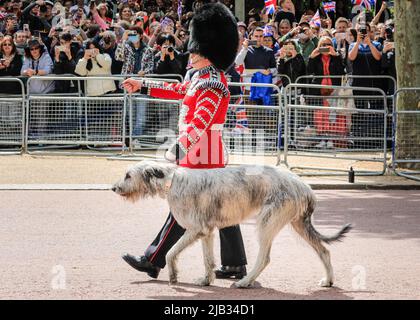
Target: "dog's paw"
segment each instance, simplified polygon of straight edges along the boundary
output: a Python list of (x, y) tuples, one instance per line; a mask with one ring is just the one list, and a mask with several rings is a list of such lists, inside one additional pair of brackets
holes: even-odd
[(173, 285), (177, 284), (178, 280), (177, 279), (177, 275), (170, 275), (169, 278), (169, 284), (172, 285)]
[(194, 284), (200, 286), (209, 286), (211, 283), (210, 279), (207, 277), (201, 277), (203, 278), (199, 278), (194, 280)]
[(253, 283), (249, 281), (244, 279), (241, 280), (233, 283), (233, 286), (237, 288), (247, 288), (245, 289), (251, 288), (253, 287)]
[(325, 278), (324, 278), (320, 280), (319, 285), (322, 287), (331, 287), (333, 285), (333, 281), (331, 280), (329, 280)]

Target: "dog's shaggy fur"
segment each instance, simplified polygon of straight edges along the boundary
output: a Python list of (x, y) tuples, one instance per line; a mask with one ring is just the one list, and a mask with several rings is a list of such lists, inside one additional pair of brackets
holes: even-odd
[(309, 186), (293, 173), (270, 166), (244, 166), (207, 170), (181, 168), (171, 164), (144, 161), (129, 169), (125, 178), (113, 186), (113, 191), (132, 201), (142, 198), (158, 195), (167, 198), (172, 213), (177, 221), (186, 231), (182, 237), (167, 254), (166, 259), (169, 270), (170, 283), (177, 283), (177, 272), (176, 262), (179, 254), (198, 239), (202, 240), (205, 269), (205, 276), (196, 283), (200, 285), (210, 285), (215, 277), (214, 273), (213, 234), (214, 229), (240, 224), (243, 220), (256, 214), (259, 251), (255, 266), (246, 277), (235, 283), (237, 287), (250, 287), (269, 262), (271, 246), (274, 238), (285, 225), (290, 223), (294, 230), (313, 247), (319, 256), (326, 270), (326, 277), (320, 281), (321, 286), (331, 286), (333, 282), (333, 273), (329, 252), (322, 243), (330, 243), (340, 240), (352, 227), (346, 224), (336, 235), (329, 237), (320, 234), (312, 225), (311, 218), (315, 205), (315, 195)]

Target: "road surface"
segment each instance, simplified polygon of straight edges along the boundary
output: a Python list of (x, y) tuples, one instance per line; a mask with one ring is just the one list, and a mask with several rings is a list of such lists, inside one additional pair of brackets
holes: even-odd
[[(192, 285), (192, 281), (203, 273), (201, 246), (196, 244), (181, 255), (179, 266), (180, 272), (178, 285), (169, 287), (167, 269), (162, 270), (158, 280), (154, 280), (128, 266), (120, 257), (122, 253), (142, 254), (146, 246), (160, 229), (169, 209), (163, 199), (149, 199), (134, 204), (124, 201), (110, 191), (0, 191), (0, 299), (392, 299), (420, 298), (420, 191), (395, 190), (383, 191), (341, 190), (317, 190), (318, 204), (314, 216), (314, 224), (319, 231), (325, 234), (332, 234), (342, 225), (350, 222), (354, 224), (354, 229), (343, 242), (330, 246), (336, 279), (334, 288), (318, 288), (318, 282), (323, 276), (323, 268), (315, 253), (286, 226), (277, 237), (272, 248), (271, 262), (261, 275), (255, 289), (243, 290), (231, 288), (232, 280), (216, 280), (212, 286), (200, 288)], [(241, 224), (250, 267), (255, 260), (257, 249), (253, 219)], [(215, 241), (217, 262), (219, 262), (219, 243)]]

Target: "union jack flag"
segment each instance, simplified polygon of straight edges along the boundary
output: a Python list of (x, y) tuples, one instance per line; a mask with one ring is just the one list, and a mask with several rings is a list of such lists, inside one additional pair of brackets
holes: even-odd
[(352, 0), (352, 2), (353, 6), (357, 6), (356, 5), (365, 7), (367, 9), (365, 10), (371, 11), (375, 6), (376, 0)]
[(263, 31), (264, 36), (272, 36), (274, 34), (273, 27), (270, 25), (266, 25), (264, 28), (264, 33)]
[(265, 0), (265, 6), (267, 15), (268, 14), (273, 14), (275, 12), (276, 6), (276, 0)]
[(317, 11), (310, 21), (311, 22), (309, 22), (311, 26), (316, 27), (320, 27), (321, 25), (321, 21), (319, 11), (318, 9)]
[(325, 12), (336, 12), (336, 3), (335, 1), (331, 1), (329, 2), (324, 2), (322, 5)]
[(241, 134), (250, 132), (246, 109), (240, 105), (244, 105), (244, 101), (241, 95), (240, 97), (236, 99), (235, 104), (236, 106), (232, 107), (231, 109), (235, 114), (235, 126), (232, 130), (233, 135), (234, 134)]

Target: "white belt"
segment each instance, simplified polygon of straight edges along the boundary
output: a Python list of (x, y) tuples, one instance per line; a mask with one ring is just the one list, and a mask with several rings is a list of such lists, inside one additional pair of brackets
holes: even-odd
[[(224, 124), (213, 124), (210, 128), (210, 130), (221, 130), (219, 131), (223, 130), (224, 126)], [(185, 131), (189, 125), (187, 124), (180, 124), (179, 126), (179, 130), (181, 131)]]

